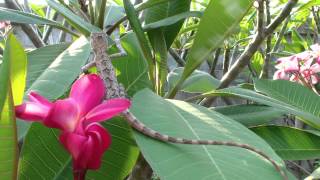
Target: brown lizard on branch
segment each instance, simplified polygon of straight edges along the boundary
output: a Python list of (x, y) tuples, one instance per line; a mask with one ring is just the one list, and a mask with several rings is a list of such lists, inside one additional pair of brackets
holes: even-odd
[[(285, 172), (276, 162), (263, 152), (247, 144), (242, 144), (233, 142), (229, 142), (209, 140), (199, 140), (179, 138), (173, 137), (163, 134), (147, 127), (140, 121), (128, 110), (124, 112), (123, 111), (122, 115), (127, 122), (133, 128), (139, 132), (147, 136), (160, 141), (180, 144), (203, 145), (220, 145), (237, 147), (246, 149), (255, 153), (261, 156), (270, 162), (281, 175), (284, 180), (287, 180), (288, 178)], [(105, 83), (106, 87), (106, 94), (105, 99), (109, 99), (119, 97), (125, 97), (124, 89), (122, 85), (118, 83), (113, 66), (112, 65), (110, 56), (106, 52), (107, 47), (106, 34), (102, 32), (100, 33), (91, 33), (91, 44), (94, 54), (94, 60), (90, 64), (90, 65), (85, 67), (84, 70), (90, 66), (96, 65), (98, 73), (103, 79)]]

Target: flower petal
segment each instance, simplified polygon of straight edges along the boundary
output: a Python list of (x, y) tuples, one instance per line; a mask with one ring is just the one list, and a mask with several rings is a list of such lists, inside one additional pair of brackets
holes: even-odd
[(85, 117), (85, 118), (84, 122), (85, 126), (91, 123), (96, 122), (103, 121), (109, 119), (118, 114), (129, 108), (131, 106), (131, 102), (127, 99), (121, 98), (116, 98), (107, 101), (99, 105), (90, 111)]
[(52, 103), (45, 98), (35, 92), (30, 92), (28, 96), (30, 101), (33, 102), (41, 104), (45, 106), (52, 106), (53, 103)]
[(89, 136), (91, 134), (89, 133), (95, 132), (93, 133), (98, 133), (99, 135), (99, 136), (101, 143), (101, 147), (102, 151), (105, 151), (111, 144), (111, 137), (110, 135), (104, 127), (97, 123), (93, 123), (86, 127), (85, 133), (86, 132)]
[(45, 119), (44, 123), (47, 127), (62, 129), (60, 130), (71, 132), (69, 131), (74, 131), (78, 123), (80, 118), (79, 113), (79, 109), (76, 103), (73, 99), (70, 98), (62, 100), (59, 100), (54, 103), (52, 108), (47, 118)]
[(83, 135), (78, 134), (74, 133), (64, 133), (60, 135), (60, 141), (72, 156), (73, 160), (73, 166), (74, 170), (98, 169), (100, 167), (103, 154), (110, 145), (111, 143), (111, 137), (109, 133), (100, 125), (95, 123), (88, 126), (85, 130), (85, 134)]
[(72, 98), (76, 101), (79, 106), (80, 110), (80, 115), (83, 116), (87, 113), (93, 108), (102, 102), (104, 96), (105, 88), (103, 80), (97, 75), (95, 74), (91, 74), (89, 75), (85, 75), (79, 79), (73, 84), (71, 89), (70, 96)]
[(96, 169), (100, 168), (101, 162), (102, 157), (104, 153), (110, 145), (111, 143), (111, 137), (107, 131), (104, 128), (97, 124), (92, 125), (88, 128), (87, 133), (90, 138), (90, 141), (88, 141), (88, 145), (87, 150), (91, 150), (91, 156), (88, 161), (87, 166), (88, 169)]
[(28, 121), (43, 121), (48, 115), (51, 107), (47, 106), (44, 106), (41, 104), (33, 102), (26, 102), (26, 103), (19, 105), (15, 107), (15, 113), (18, 118)]
[(80, 135), (75, 133), (69, 132), (63, 132), (59, 137), (59, 139), (60, 141), (72, 156), (74, 159), (78, 159), (80, 157), (82, 149), (84, 144), (87, 140), (88, 138), (85, 136)]

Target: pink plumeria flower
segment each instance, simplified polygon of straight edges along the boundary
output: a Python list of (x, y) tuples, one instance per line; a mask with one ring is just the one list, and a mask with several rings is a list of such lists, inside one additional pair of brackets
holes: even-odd
[(8, 21), (0, 21), (0, 29), (3, 29), (9, 26), (10, 26), (10, 22)]
[(317, 62), (320, 64), (320, 45), (318, 44), (313, 44), (315, 45), (311, 45), (310, 47), (313, 53), (314, 53), (314, 57), (315, 57)]
[(131, 103), (129, 100), (122, 98), (117, 98), (109, 100), (103, 102), (105, 87), (102, 79), (96, 75), (92, 74), (90, 75), (86, 75), (77, 80), (72, 86), (70, 94), (68, 98), (51, 102), (36, 93), (32, 92), (29, 95), (29, 100), (30, 101), (15, 107), (16, 116), (27, 121), (37, 121), (42, 123), (46, 126), (52, 128), (57, 128), (62, 131), (59, 140), (69, 152), (72, 155), (74, 172), (79, 172), (82, 177), (87, 169), (96, 169), (100, 168), (102, 155), (111, 144), (111, 138), (109, 134), (98, 122), (104, 121), (117, 115), (130, 107)]

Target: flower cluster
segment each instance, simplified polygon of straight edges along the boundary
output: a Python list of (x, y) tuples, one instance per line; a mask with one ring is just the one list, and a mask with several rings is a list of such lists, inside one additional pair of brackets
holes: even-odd
[(309, 51), (304, 51), (304, 52), (287, 57), (279, 58), (277, 61), (277, 65), (275, 66), (278, 70), (274, 73), (273, 79), (281, 79), (288, 80), (301, 83), (301, 84), (311, 86), (318, 83), (319, 81), (319, 77), (318, 73), (320, 72), (320, 46), (317, 44), (311, 46), (311, 50)]
[(98, 169), (101, 164), (101, 159), (103, 154), (111, 144), (111, 137), (104, 127), (98, 123), (114, 116), (129, 108), (131, 104), (129, 100), (122, 98), (111, 99), (104, 102), (102, 101), (104, 96), (105, 88), (103, 81), (99, 76), (93, 74), (83, 76), (75, 82), (72, 86), (69, 98), (52, 102), (33, 92), (29, 94), (29, 100), (30, 101), (15, 107), (16, 116), (27, 121), (38, 121), (42, 123), (47, 127), (60, 129), (61, 133), (59, 139), (67, 151), (71, 154), (73, 161), (74, 179), (84, 179), (85, 174), (87, 169)]

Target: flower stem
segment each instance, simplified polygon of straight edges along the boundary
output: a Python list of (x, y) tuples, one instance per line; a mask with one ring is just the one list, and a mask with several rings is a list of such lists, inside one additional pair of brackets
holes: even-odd
[(74, 180), (85, 180), (85, 178), (87, 170), (74, 170), (73, 174), (74, 176)]

